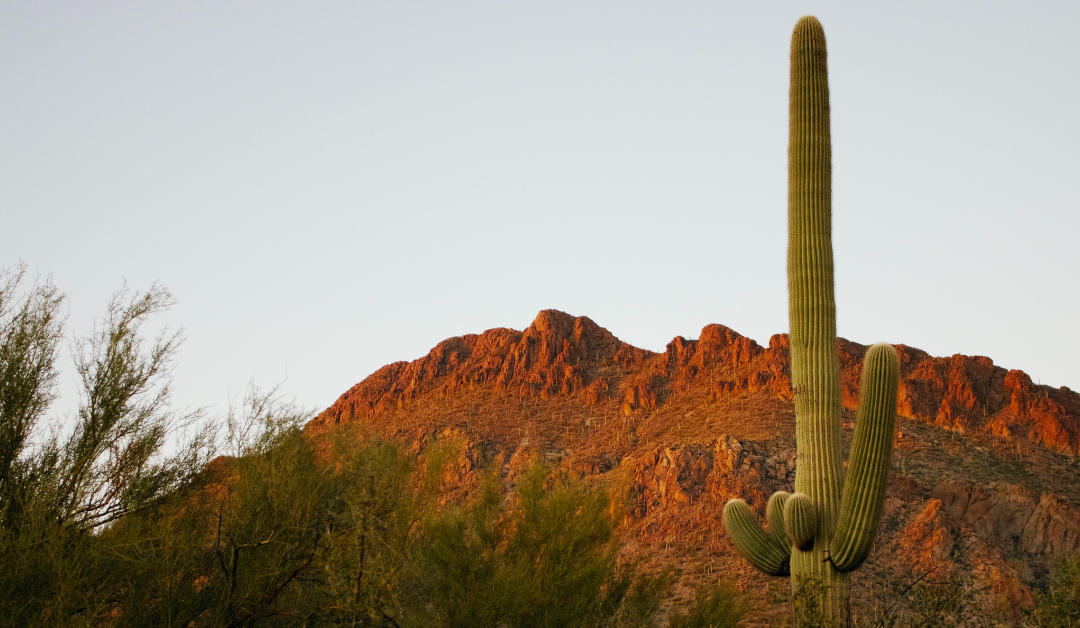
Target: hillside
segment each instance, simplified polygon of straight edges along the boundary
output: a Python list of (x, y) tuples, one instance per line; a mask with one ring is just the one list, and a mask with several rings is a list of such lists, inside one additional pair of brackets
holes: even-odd
[[(773, 490), (791, 490), (794, 477), (794, 421), (787, 335), (777, 334), (766, 348), (722, 325), (707, 325), (695, 341), (676, 336), (660, 354), (627, 345), (589, 319), (545, 309), (524, 332), (503, 328), (447, 339), (417, 361), (390, 363), (356, 385), (307, 425), (315, 435), (342, 423), (361, 422), (378, 433), (413, 444), (453, 436), (464, 441), (459, 480), (467, 488), (477, 468), (502, 454), (508, 476), (527, 456), (536, 455), (589, 476), (615, 475), (630, 482), (633, 499), (628, 558), (641, 558), (652, 568), (677, 567), (684, 595), (696, 581), (722, 574), (763, 603), (749, 625), (772, 623), (784, 614), (784, 606), (766, 603), (782, 599), (787, 582), (763, 577), (735, 555), (719, 524), (722, 506), (731, 496), (740, 496), (760, 512)], [(1056, 555), (1076, 553), (1080, 544), (1080, 395), (1069, 389), (1035, 385), (1023, 371), (1002, 369), (983, 356), (936, 357), (900, 344), (901, 376), (895, 455), (882, 531), (869, 563), (854, 576), (857, 611), (873, 613), (872, 593), (898, 588), (927, 572), (941, 582), (957, 577), (974, 596), (973, 610), (1009, 625), (1020, 620), (1016, 610), (1029, 600)], [(867, 346), (840, 338), (839, 347), (846, 437), (858, 402), (859, 367)]]

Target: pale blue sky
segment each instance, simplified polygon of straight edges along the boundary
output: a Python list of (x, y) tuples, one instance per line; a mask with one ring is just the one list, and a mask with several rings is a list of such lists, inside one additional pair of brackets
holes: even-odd
[(523, 329), (543, 307), (589, 316), (627, 342), (659, 352), (675, 334), (695, 338), (705, 323), (721, 322), (761, 342), (788, 328), (784, 271), (788, 52), (791, 27), (803, 13), (817, 14), (828, 36), (833, 115), (835, 243), (839, 334), (860, 342), (904, 342), (938, 355), (981, 354), (1048, 384), (1079, 388), (1080, 152), (1080, 2), (738, 3), (702, 2), (214, 2), (0, 2), (0, 266), (23, 260), (69, 292), (71, 329), (84, 332), (125, 277), (136, 288), (160, 280), (180, 301), (167, 320), (188, 331), (175, 386), (181, 404), (222, 406), (253, 377), (264, 384), (289, 376), (285, 388), (319, 409), (385, 362), (416, 359), (443, 338), (500, 326)]

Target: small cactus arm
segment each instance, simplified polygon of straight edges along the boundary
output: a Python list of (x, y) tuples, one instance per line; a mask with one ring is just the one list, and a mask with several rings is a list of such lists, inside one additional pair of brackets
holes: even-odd
[[(889, 344), (871, 346), (864, 361), (860, 409), (846, 479), (842, 467), (840, 376), (836, 342), (836, 323), (831, 236), (831, 136), (825, 36), (819, 21), (811, 15), (799, 19), (792, 34), (788, 171), (788, 275), (792, 387), (795, 393), (797, 464), (794, 495), (772, 496), (766, 514), (770, 530), (766, 533), (743, 500), (733, 500), (724, 507), (723, 523), (739, 552), (768, 575), (790, 575), (795, 592), (807, 584), (831, 627), (843, 623), (848, 603), (848, 572), (860, 566), (871, 549), (880, 517), (891, 456), (899, 374), (896, 352)], [(811, 625), (800, 616), (799, 626)]]
[(789, 574), (789, 556), (771, 534), (764, 530), (753, 513), (742, 499), (732, 499), (727, 502), (723, 510), (723, 519), (724, 527), (740, 554), (763, 573), (775, 576), (785, 576)]
[(790, 555), (792, 541), (786, 531), (784, 519), (785, 506), (790, 496), (787, 492), (782, 491), (778, 491), (771, 496), (766, 507), (766, 520), (769, 526), (769, 530), (774, 541), (788, 558)]
[(817, 527), (817, 520), (814, 505), (808, 496), (802, 493), (795, 493), (788, 499), (784, 514), (784, 523), (795, 547), (802, 551), (808, 551), (813, 547), (814, 537)]

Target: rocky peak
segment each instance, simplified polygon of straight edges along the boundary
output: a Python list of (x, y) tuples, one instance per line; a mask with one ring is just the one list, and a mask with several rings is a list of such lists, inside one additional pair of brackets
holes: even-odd
[(346, 422), (355, 417), (371, 416), (431, 394), (450, 395), (459, 390), (488, 385), (528, 397), (584, 393), (595, 401), (606, 398), (608, 383), (601, 375), (605, 365), (619, 364), (631, 368), (642, 363), (652, 353), (625, 344), (587, 317), (576, 317), (557, 310), (542, 310), (524, 332), (503, 328), (490, 329), (482, 333), (450, 338), (439, 343), (425, 356), (410, 363), (398, 362), (384, 367), (349, 390), (330, 407), (312, 421), (315, 426)]
[[(786, 334), (773, 335), (767, 348), (721, 324), (705, 325), (697, 339), (674, 338), (660, 355), (626, 344), (590, 319), (551, 309), (541, 311), (524, 332), (501, 328), (444, 340), (418, 361), (391, 363), (352, 388), (313, 421), (313, 425), (327, 425), (362, 416), (372, 416), (429, 395), (452, 395), (461, 390), (488, 386), (528, 398), (576, 397), (590, 407), (614, 399), (623, 415), (656, 410), (676, 395), (700, 396), (714, 403), (729, 396), (762, 395), (787, 402), (792, 399), (789, 340)], [(912, 347), (897, 345), (901, 366), (898, 413), (902, 416), (956, 432), (987, 432), (1002, 438), (1025, 438), (1060, 453), (1075, 455), (1080, 447), (1080, 395), (1067, 388), (1054, 389), (1034, 384), (1024, 372), (997, 367), (989, 357), (956, 355), (939, 359)], [(857, 409), (862, 360), (868, 346), (839, 338), (837, 347), (841, 370), (842, 404), (849, 410)]]

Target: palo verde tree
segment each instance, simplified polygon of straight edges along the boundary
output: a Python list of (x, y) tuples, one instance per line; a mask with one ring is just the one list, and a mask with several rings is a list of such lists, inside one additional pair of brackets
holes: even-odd
[(723, 519), (727, 532), (742, 555), (765, 574), (790, 577), (797, 598), (810, 601), (796, 608), (798, 625), (842, 625), (847, 619), (848, 573), (861, 565), (869, 553), (880, 520), (891, 457), (900, 364), (893, 346), (884, 343), (871, 346), (864, 359), (859, 410), (846, 478), (841, 457), (841, 399), (837, 347), (831, 235), (831, 147), (826, 45), (823, 29), (814, 16), (801, 17), (792, 35), (789, 125), (788, 266), (791, 367), (795, 398), (797, 459), (795, 493), (774, 493), (765, 508), (769, 531), (763, 529), (745, 502), (734, 498), (725, 505)]
[(103, 532), (123, 518), (149, 510), (194, 480), (212, 454), (213, 426), (178, 444), (174, 440), (202, 416), (199, 412), (177, 412), (169, 407), (169, 373), (182, 336), (164, 331), (153, 343), (145, 343), (141, 331), (147, 318), (168, 308), (173, 299), (167, 290), (156, 285), (142, 293), (123, 290), (115, 294), (91, 335), (73, 342), (74, 367), (81, 394), (77, 412), (66, 421), (46, 419), (46, 412), (57, 397), (58, 359), (64, 335), (63, 296), (48, 279), (28, 284), (25, 265), (12, 270), (0, 269), (0, 625), (100, 625), (115, 609), (115, 569), (107, 568)]

